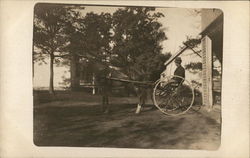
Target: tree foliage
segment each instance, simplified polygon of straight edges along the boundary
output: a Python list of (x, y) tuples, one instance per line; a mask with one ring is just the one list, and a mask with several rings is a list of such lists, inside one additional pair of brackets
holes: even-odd
[(161, 42), (167, 39), (161, 23), (157, 20), (165, 15), (155, 11), (155, 8), (151, 7), (127, 7), (118, 9), (112, 16), (110, 13), (103, 13), (98, 14), (93, 12), (88, 12), (84, 17), (81, 13), (82, 8), (78, 6), (67, 5), (43, 4), (39, 4), (35, 6), (34, 21), (34, 34), (33, 38), (34, 44), (34, 61), (40, 60), (44, 61), (45, 58), (50, 57), (51, 61), (51, 82), (53, 87), (53, 63), (68, 64), (75, 64), (60, 59), (56, 57), (62, 57), (65, 59), (72, 59), (73, 55), (78, 65), (80, 60), (85, 64), (87, 69), (93, 69), (92, 72), (100, 66), (109, 65), (118, 67), (132, 79), (145, 80), (154, 80), (158, 79), (161, 72), (165, 69), (164, 62), (170, 57), (170, 53), (162, 54), (162, 49)]
[(66, 26), (65, 32), (67, 36), (68, 44), (65, 49), (71, 56), (75, 55), (81, 58), (81, 60), (89, 67), (87, 68), (92, 68), (91, 63), (95, 64), (95, 62), (105, 62), (109, 56), (111, 47), (110, 49), (111, 33), (110, 31), (111, 27), (111, 15), (108, 13), (102, 13), (98, 14), (91, 12), (87, 13), (84, 17), (74, 11), (69, 12), (70, 15), (67, 21)]
[(92, 12), (88, 13), (87, 13), (81, 24), (84, 26), (82, 26), (83, 34), (83, 50), (89, 55), (93, 58), (100, 61), (105, 61), (109, 57), (111, 46), (110, 48), (111, 35), (111, 31), (110, 33), (111, 27), (111, 15), (108, 13), (102, 13), (99, 15)]
[(200, 62), (190, 62), (189, 64), (185, 65), (185, 69), (190, 70), (194, 70), (195, 71), (196, 70), (200, 70), (201, 72), (202, 68), (202, 63)]
[[(183, 42), (184, 45), (189, 47), (190, 48), (197, 53), (195, 54), (193, 51), (192, 54), (197, 55), (200, 55), (201, 57), (201, 50), (199, 46), (201, 42), (201, 39), (199, 38), (195, 38), (188, 36), (186, 37), (186, 41)], [(185, 65), (185, 69), (192, 73), (196, 73), (202, 70), (202, 62), (191, 62)]]
[(197, 48), (200, 43), (201, 43), (201, 39), (199, 38), (194, 38), (187, 36), (187, 38), (185, 42), (183, 43), (186, 45), (191, 48)]
[(142, 80), (150, 80), (153, 75), (156, 72), (163, 69), (163, 64), (170, 55), (166, 55), (161, 54), (162, 49), (161, 42), (167, 39), (162, 27), (162, 24), (158, 22), (158, 18), (165, 16), (160, 13), (155, 13), (155, 8), (145, 7), (125, 7), (127, 8), (118, 9), (113, 15), (113, 30), (114, 34), (113, 39), (113, 53), (112, 64), (121, 68), (130, 78), (134, 79), (136, 78)]
[(58, 5), (44, 4), (40, 3), (35, 6), (34, 19), (34, 25), (33, 30), (34, 28), (33, 40), (34, 44), (33, 59), (40, 60), (44, 60), (46, 56), (49, 56), (50, 60), (50, 78), (49, 89), (50, 93), (54, 94), (54, 84), (53, 80), (54, 76), (54, 68), (53, 70), (55, 59), (55, 53), (57, 52), (61, 53), (60, 49), (65, 46), (65, 40), (63, 32), (64, 28), (64, 23), (66, 14), (66, 10), (62, 5)]
[(63, 47), (66, 41), (65, 40), (63, 32), (66, 13), (66, 11), (64, 7), (60, 5), (41, 4), (37, 4), (35, 8), (34, 19), (34, 33), (33, 38), (35, 49), (35, 53), (37, 53), (33, 55), (40, 54), (48, 54), (50, 55), (56, 52), (59, 52), (61, 47)]

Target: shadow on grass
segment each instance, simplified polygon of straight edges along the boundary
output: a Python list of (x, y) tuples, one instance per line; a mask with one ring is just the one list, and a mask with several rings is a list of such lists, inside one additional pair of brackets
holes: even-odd
[[(151, 109), (152, 105), (145, 106), (141, 114), (135, 115), (136, 104), (127, 104), (115, 103), (110, 105), (111, 112), (103, 115), (101, 105), (77, 105), (71, 106), (75, 100), (69, 102), (59, 102), (59, 104), (68, 104), (65, 106), (41, 106), (41, 108), (34, 108), (34, 143), (38, 146), (52, 146), (97, 147), (135, 148), (168, 149), (185, 149), (190, 148), (191, 144), (198, 142), (212, 133), (216, 139), (216, 144), (220, 136), (218, 134), (220, 125), (219, 125), (211, 119), (204, 117), (199, 113), (182, 115), (177, 117), (167, 117), (155, 108)], [(77, 94), (79, 97), (83, 94)], [(91, 99), (85, 96), (85, 99)], [(84, 102), (78, 102), (80, 103), (87, 104)], [(67, 96), (66, 100), (71, 96)], [(203, 148), (199, 146), (195, 148)], [(82, 98), (77, 98), (81, 100)]]
[[(166, 130), (169, 133), (174, 133), (176, 128), (184, 121), (180, 119), (176, 122), (172, 122), (167, 120), (163, 120), (160, 116), (158, 121), (153, 121), (152, 113), (156, 118), (160, 114), (154, 110), (148, 110), (142, 115), (134, 115), (134, 105), (125, 104), (123, 105), (111, 105), (112, 111), (108, 114), (103, 114), (101, 111), (100, 106), (84, 107), (56, 107), (35, 109), (34, 114), (34, 143), (39, 146), (75, 146), (98, 147), (135, 147), (142, 146), (142, 148), (149, 148), (158, 143), (163, 139), (158, 135)], [(150, 143), (143, 144), (145, 141)], [(171, 128), (175, 125), (175, 129)]]

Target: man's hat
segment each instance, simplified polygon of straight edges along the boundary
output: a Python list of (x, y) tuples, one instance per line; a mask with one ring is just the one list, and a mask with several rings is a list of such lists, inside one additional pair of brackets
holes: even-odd
[(182, 60), (180, 57), (176, 57), (175, 62), (176, 63), (181, 64)]

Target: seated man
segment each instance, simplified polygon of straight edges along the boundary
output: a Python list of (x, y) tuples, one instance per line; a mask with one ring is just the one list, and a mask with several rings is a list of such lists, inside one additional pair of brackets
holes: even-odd
[[(175, 62), (177, 68), (175, 69), (174, 74), (175, 76), (171, 79), (173, 83), (174, 82), (178, 85), (182, 84), (183, 80), (184, 82), (185, 76), (185, 70), (182, 66), (181, 64), (182, 60), (180, 57), (176, 57)], [(176, 76), (180, 76), (181, 77), (176, 77)]]
[(182, 61), (180, 57), (176, 57), (175, 61), (174, 61), (176, 65), (176, 68), (174, 72), (174, 76), (170, 79), (164, 87), (164, 90), (163, 95), (166, 97), (175, 98), (174, 100), (172, 99), (168, 99), (172, 101), (169, 102), (168, 100), (168, 106), (166, 106), (167, 110), (174, 110), (178, 107), (182, 105), (183, 100), (181, 99), (184, 97), (180, 96), (183, 94), (184, 90), (182, 85), (185, 79), (185, 70), (182, 66), (181, 63)]

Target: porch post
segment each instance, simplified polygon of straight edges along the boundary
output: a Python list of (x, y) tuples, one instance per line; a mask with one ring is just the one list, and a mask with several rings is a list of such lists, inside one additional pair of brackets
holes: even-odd
[(203, 105), (205, 105), (208, 109), (210, 111), (212, 107), (213, 103), (212, 90), (212, 44), (211, 39), (207, 36), (205, 36), (202, 40), (202, 101)]

